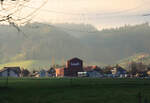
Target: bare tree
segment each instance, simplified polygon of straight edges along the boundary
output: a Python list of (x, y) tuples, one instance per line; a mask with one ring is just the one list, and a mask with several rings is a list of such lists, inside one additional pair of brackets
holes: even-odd
[[(22, 32), (21, 31), (19, 27), (19, 25), (23, 25), (29, 22), (33, 19), (33, 16), (35, 16), (36, 12), (47, 3), (48, 0), (0, 0), (0, 23), (8, 24), (14, 27), (18, 32)], [(34, 2), (40, 2), (40, 3), (37, 7), (33, 7)], [(27, 12), (24, 11), (29, 11)]]

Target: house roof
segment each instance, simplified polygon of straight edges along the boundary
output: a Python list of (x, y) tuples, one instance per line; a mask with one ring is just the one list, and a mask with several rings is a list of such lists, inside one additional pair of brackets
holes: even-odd
[(34, 72), (36, 73), (32, 73), (31, 76), (34, 76), (39, 75), (39, 72)]
[(1, 72), (8, 70), (11, 70), (15, 72), (17, 74), (21, 73), (20, 67), (5, 67), (1, 70), (0, 71)]
[(88, 67), (84, 67), (83, 70), (86, 71), (90, 71), (94, 69), (90, 66), (86, 66)]
[(82, 60), (76, 57), (73, 58), (67, 61), (77, 60), (80, 61), (82, 61)]
[(120, 67), (116, 69), (118, 70), (116, 71), (127, 71), (121, 67)]
[(94, 65), (95, 66), (88, 66), (83, 68), (84, 71), (95, 71), (103, 73), (101, 72), (103, 72), (102, 69), (101, 69), (98, 67)]

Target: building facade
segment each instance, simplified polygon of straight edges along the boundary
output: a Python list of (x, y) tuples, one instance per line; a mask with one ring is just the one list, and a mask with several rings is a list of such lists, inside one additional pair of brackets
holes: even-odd
[(56, 71), (56, 77), (62, 77), (66, 76), (71, 77), (77, 77), (78, 76), (78, 72), (83, 72), (83, 61), (81, 59), (77, 58), (75, 58), (68, 60), (66, 63), (66, 67), (64, 68), (59, 68), (55, 69)]

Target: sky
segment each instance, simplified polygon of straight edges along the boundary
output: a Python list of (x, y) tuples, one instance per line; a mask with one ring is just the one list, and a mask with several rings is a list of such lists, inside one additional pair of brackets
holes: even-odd
[(40, 8), (36, 14), (35, 13), (32, 20), (33, 22), (38, 21), (38, 22), (59, 23), (78, 23), (91, 24), (98, 28), (99, 29), (108, 28), (117, 27), (129, 24), (131, 25), (136, 24), (138, 24), (150, 21), (150, 16), (141, 16), (144, 14), (150, 13), (150, 8), (149, 3), (150, 5), (150, 0), (46, 0), (48, 1), (44, 4), (44, 0), (30, 0), (32, 1), (28, 4), (26, 5), (29, 6), (25, 8), (25, 12), (27, 13), (22, 12), (27, 15), (29, 14), (41, 5), (43, 4), (42, 8)]

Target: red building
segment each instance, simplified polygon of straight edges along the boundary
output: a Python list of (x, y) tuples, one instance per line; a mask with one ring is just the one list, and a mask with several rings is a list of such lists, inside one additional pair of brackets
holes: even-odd
[(56, 77), (64, 77), (64, 68), (59, 68), (55, 69), (56, 73)]
[(76, 77), (78, 74), (78, 72), (83, 72), (83, 61), (78, 58), (74, 58), (69, 60), (66, 62), (66, 68), (60, 68), (56, 69), (56, 76), (59, 77), (67, 76), (72, 77)]

